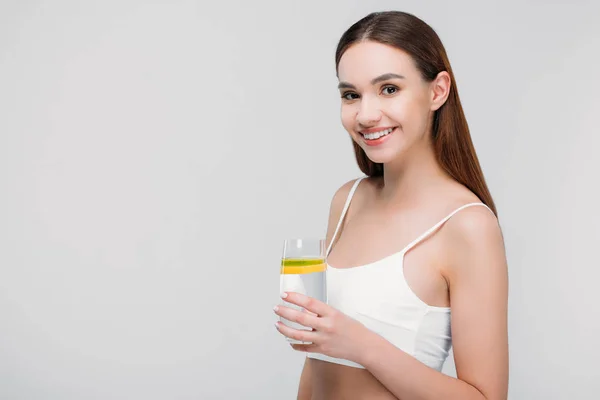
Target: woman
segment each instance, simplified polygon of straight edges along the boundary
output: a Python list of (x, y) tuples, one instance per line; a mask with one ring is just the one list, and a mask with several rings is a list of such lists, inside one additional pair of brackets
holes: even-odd
[[(285, 336), (313, 344), (291, 345), (294, 349), (308, 353), (300, 381), (298, 399), (436, 399), (507, 399), (508, 373), (507, 307), (507, 267), (503, 241), (494, 206), (473, 147), (452, 71), (442, 43), (431, 27), (413, 15), (400, 12), (372, 13), (355, 24), (341, 37), (336, 54), (336, 66), (342, 100), (341, 115), (343, 126), (351, 136), (358, 165), (367, 176), (347, 183), (336, 192), (332, 200), (327, 235), (327, 270), (328, 304), (296, 293), (283, 293), (282, 298), (311, 312), (299, 312), (284, 306), (274, 308), (279, 316), (312, 328), (308, 331), (296, 330), (277, 322), (277, 329)], [(450, 377), (440, 372), (452, 345), (458, 378)]]

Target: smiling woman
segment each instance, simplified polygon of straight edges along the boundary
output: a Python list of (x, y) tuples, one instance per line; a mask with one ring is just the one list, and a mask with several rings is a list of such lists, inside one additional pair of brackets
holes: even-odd
[[(507, 265), (502, 235), (496, 215), (496, 209), (482, 174), (459, 98), (453, 73), (441, 41), (432, 28), (415, 16), (401, 12), (372, 13), (353, 25), (342, 35), (335, 57), (341, 100), (341, 120), (353, 143), (357, 163), (366, 176), (346, 183), (337, 191), (332, 200), (327, 235), (327, 304), (297, 293), (283, 293), (285, 300), (311, 312), (306, 314), (284, 306), (275, 307), (276, 314), (312, 329), (299, 330), (277, 323), (277, 329), (288, 338), (312, 344), (293, 344), (295, 350), (309, 352), (300, 382), (298, 398), (306, 400), (329, 399), (506, 399), (508, 382), (507, 297)], [(454, 350), (457, 379), (440, 372), (452, 346)]]

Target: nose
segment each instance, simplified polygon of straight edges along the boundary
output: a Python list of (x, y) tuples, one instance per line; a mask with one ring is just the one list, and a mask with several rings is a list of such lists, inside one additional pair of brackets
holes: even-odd
[(373, 98), (369, 98), (365, 96), (361, 101), (356, 117), (357, 122), (361, 125), (367, 127), (374, 125), (380, 121), (382, 114), (380, 104), (378, 100)]

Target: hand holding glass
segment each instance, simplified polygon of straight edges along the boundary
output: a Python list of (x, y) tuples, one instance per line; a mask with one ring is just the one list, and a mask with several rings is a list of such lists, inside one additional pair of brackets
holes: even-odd
[[(290, 239), (284, 241), (284, 246), (280, 274), (280, 293), (287, 292), (297, 292), (326, 303), (326, 274), (325, 251), (325, 241), (321, 239)], [(280, 317), (280, 321), (286, 325), (295, 329), (311, 330), (311, 329), (299, 324)], [(295, 305), (282, 300), (284, 306), (305, 312), (307, 311)], [(287, 338), (290, 343), (307, 344), (307, 343)]]

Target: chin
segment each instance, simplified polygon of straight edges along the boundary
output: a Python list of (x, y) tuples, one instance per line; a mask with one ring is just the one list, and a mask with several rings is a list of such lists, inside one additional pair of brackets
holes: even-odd
[(392, 162), (396, 160), (401, 157), (402, 153), (399, 149), (390, 149), (392, 148), (378, 150), (366, 149), (363, 148), (368, 159), (375, 163), (387, 164)]

